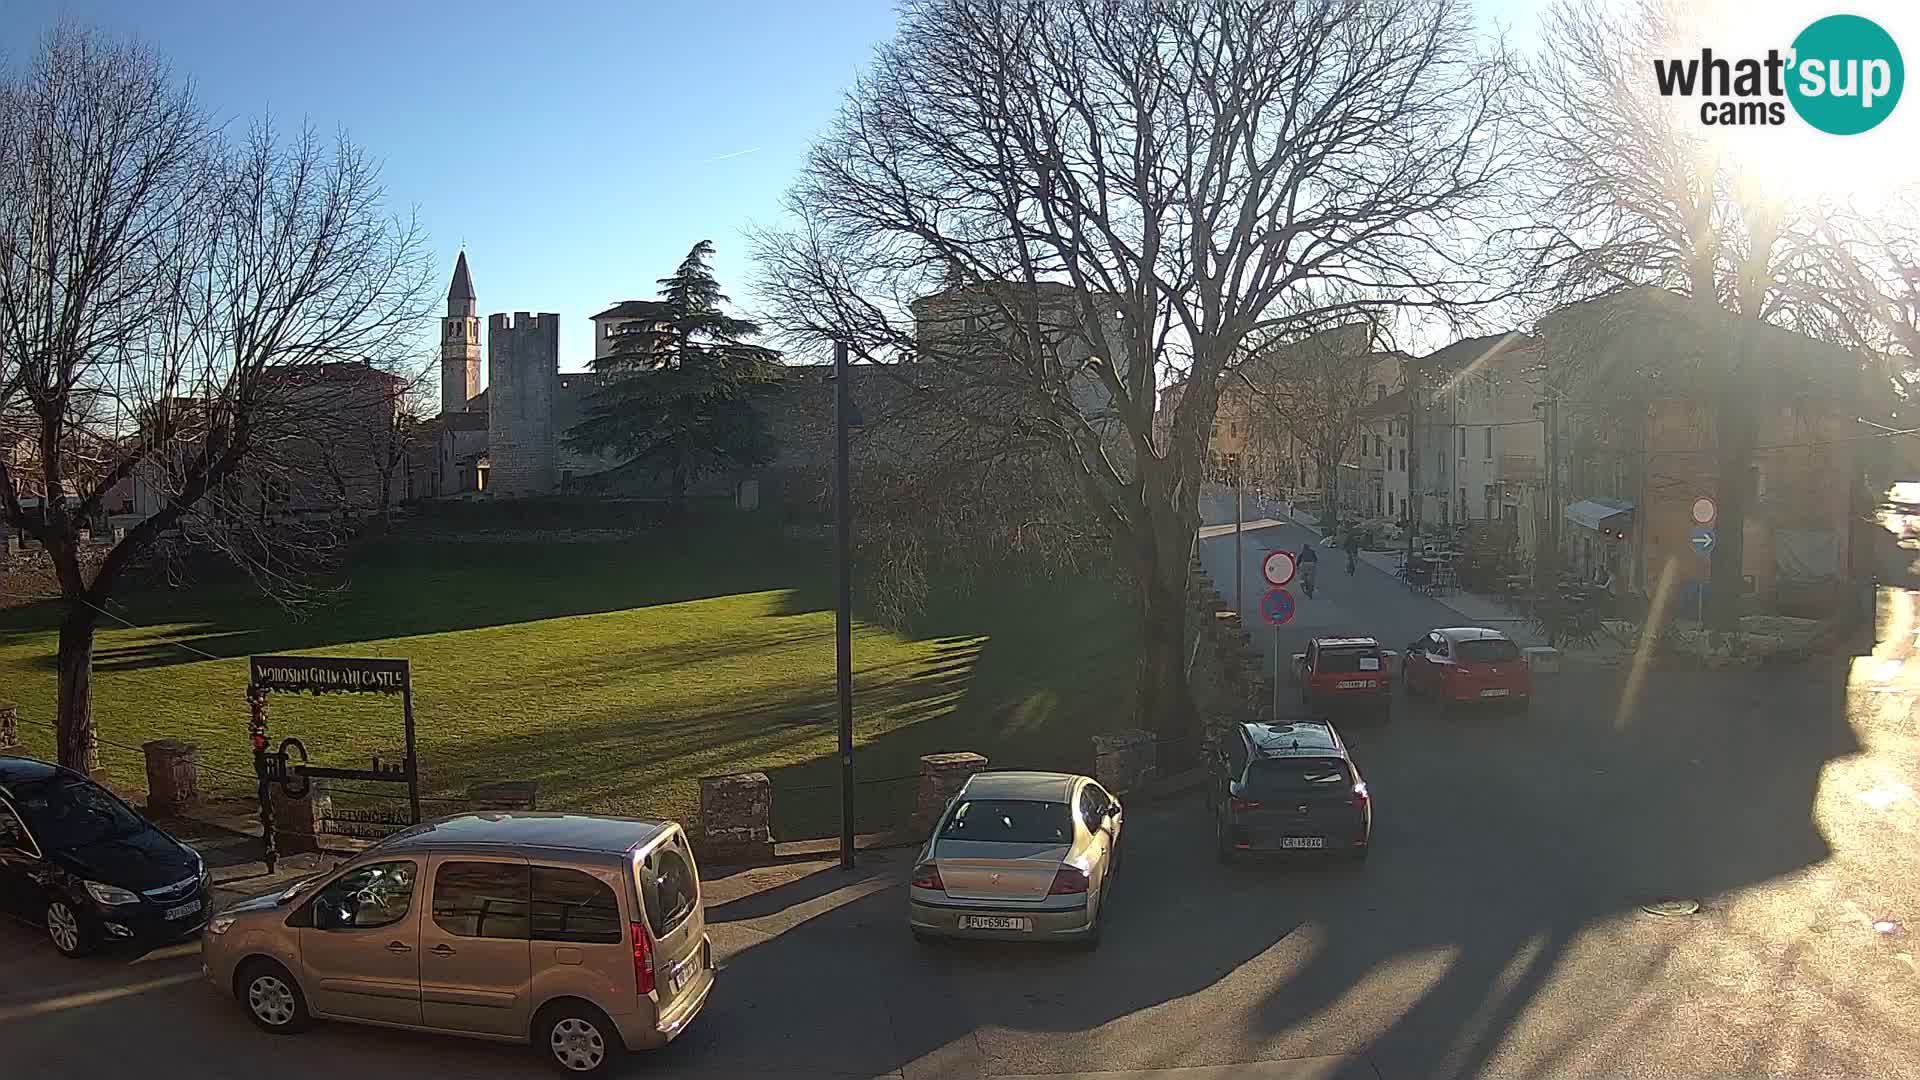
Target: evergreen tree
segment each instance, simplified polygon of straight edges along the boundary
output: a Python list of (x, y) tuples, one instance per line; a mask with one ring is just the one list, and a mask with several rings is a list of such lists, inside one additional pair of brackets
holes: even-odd
[(710, 240), (695, 245), (671, 277), (660, 279), (663, 308), (658, 318), (632, 323), (617, 335), (607, 356), (595, 360), (594, 369), (611, 378), (589, 397), (583, 419), (566, 435), (567, 446), (582, 452), (616, 454), (626, 466), (670, 477), (672, 515), (684, 517), (687, 485), (699, 476), (767, 462), (773, 444), (752, 399), (764, 394), (779, 377), (778, 352), (747, 342), (763, 332), (757, 323), (727, 315), (721, 306), (728, 303), (706, 262), (714, 250)]

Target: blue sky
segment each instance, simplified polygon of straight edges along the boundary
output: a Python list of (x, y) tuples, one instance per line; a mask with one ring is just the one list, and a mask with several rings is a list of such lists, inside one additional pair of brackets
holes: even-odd
[[(706, 5), (652, 0), (561, 0), (539, 6), (483, 0), (454, 4), (330, 0), (316, 5), (226, 0), (7, 0), (7, 60), (20, 61), (42, 32), (64, 18), (140, 37), (161, 50), (236, 130), (268, 111), (286, 125), (309, 120), (328, 132), (339, 126), (380, 159), (393, 205), (417, 208), (445, 277), (464, 242), (482, 311), (556, 311), (562, 315), (562, 367), (583, 367), (590, 354), (590, 314), (621, 298), (648, 297), (697, 240), (712, 239), (722, 285), (745, 300), (751, 273), (741, 229), (779, 219), (779, 201), (814, 135), (829, 123), (844, 91), (894, 25), (892, 0), (728, 0)], [(1481, 12), (1527, 32), (1544, 0), (1493, 0)]]

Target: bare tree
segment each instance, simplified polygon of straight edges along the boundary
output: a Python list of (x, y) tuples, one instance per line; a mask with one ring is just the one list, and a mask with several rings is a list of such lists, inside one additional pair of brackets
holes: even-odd
[[(1467, 8), (1450, 0), (1224, 0), (908, 0), (896, 34), (813, 153), (788, 202), (799, 225), (759, 239), (763, 292), (796, 348), (844, 340), (863, 358), (940, 372), (931, 383), (954, 418), (1050, 447), (1135, 581), (1143, 625), (1135, 709), (1175, 759), (1194, 745), (1183, 653), (1185, 586), (1220, 379), (1251, 334), (1331, 326), (1367, 301), (1450, 311), (1492, 291), (1455, 253), (1479, 249), (1474, 205), (1499, 176), (1506, 58), (1475, 51)], [(1187, 381), (1164, 437), (1155, 436), (1156, 390), (1176, 371)], [(1352, 298), (1318, 306), (1297, 299), (1333, 285)]]
[(1252, 407), (1255, 414), (1291, 436), (1316, 464), (1324, 484), (1323, 499), (1329, 512), (1338, 513), (1339, 469), (1360, 432), (1362, 412), (1378, 400), (1373, 370), (1381, 355), (1372, 351), (1374, 329), (1370, 323), (1361, 322), (1315, 334), (1302, 340), (1253, 347), (1253, 357), (1238, 370), (1257, 391)]
[[(272, 451), (298, 436), (307, 367), (387, 355), (419, 328), (428, 269), (418, 231), (384, 213), (377, 167), (344, 139), (328, 146), (309, 130), (288, 141), (261, 124), (237, 147), (220, 140), (189, 92), (153, 52), (76, 30), (51, 34), (29, 65), (0, 81), (0, 415), (30, 414), (35, 424), (32, 468), (0, 466), (0, 497), (7, 523), (43, 544), (55, 567), (64, 611), (58, 654), (58, 753), (63, 765), (92, 767), (91, 664), (96, 623), (131, 563), (159, 547), (195, 540), (213, 545), (269, 587), (291, 586), (297, 578), (309, 531), (272, 520)], [(102, 558), (87, 560), (79, 533), (117, 509), (131, 524)]]
[[(1557, 301), (1579, 301), (1638, 285), (1655, 285), (1691, 297), (1701, 308), (1698, 354), (1707, 358), (1718, 469), (1718, 536), (1712, 564), (1712, 623), (1732, 629), (1744, 589), (1744, 524), (1753, 499), (1752, 468), (1757, 437), (1757, 380), (1747, 378), (1747, 356), (1756, 349), (1753, 327), (1771, 325), (1837, 341), (1836, 310), (1854, 310), (1859, 300), (1832, 271), (1821, 208), (1770, 188), (1690, 113), (1678, 110), (1654, 88), (1652, 61), (1679, 46), (1687, 20), (1706, 18), (1708, 11), (1671, 0), (1646, 0), (1628, 9), (1571, 0), (1559, 0), (1543, 17), (1538, 56), (1524, 80), (1530, 126), (1531, 235), (1532, 277)], [(1725, 333), (1725, 312), (1735, 316), (1733, 335)]]
[(437, 358), (405, 360), (385, 370), (369, 364), (346, 373), (351, 377), (334, 380), (338, 388), (306, 413), (297, 427), (307, 456), (331, 483), (331, 495), (344, 510), (371, 510), (383, 521), (390, 520), (397, 489), (404, 498), (406, 467), (426, 446), (425, 425), (436, 412), (439, 370)]

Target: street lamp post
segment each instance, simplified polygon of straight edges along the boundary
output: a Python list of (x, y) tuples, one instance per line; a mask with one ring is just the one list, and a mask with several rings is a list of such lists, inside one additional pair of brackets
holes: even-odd
[(848, 374), (848, 346), (838, 341), (834, 348), (833, 377), (835, 384), (835, 478), (836, 561), (838, 578), (836, 620), (836, 678), (841, 796), (840, 868), (850, 870), (854, 865), (854, 798), (851, 643), (851, 571), (850, 430), (854, 422)]

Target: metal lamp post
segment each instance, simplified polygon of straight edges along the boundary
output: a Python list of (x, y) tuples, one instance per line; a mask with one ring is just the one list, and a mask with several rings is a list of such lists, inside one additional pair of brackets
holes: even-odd
[(835, 384), (835, 483), (836, 559), (838, 580), (836, 618), (836, 673), (842, 821), (839, 865), (843, 869), (854, 868), (854, 746), (852, 716), (851, 614), (851, 557), (850, 432), (863, 424), (852, 398), (848, 373), (848, 346), (842, 342), (835, 343), (832, 379)]

